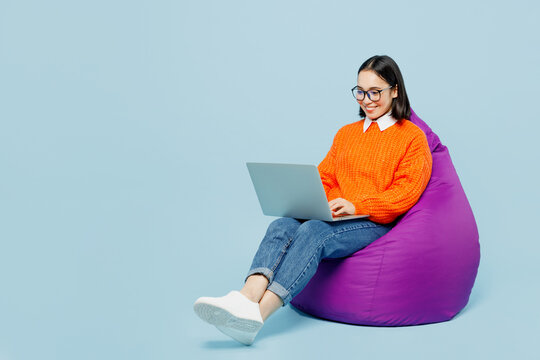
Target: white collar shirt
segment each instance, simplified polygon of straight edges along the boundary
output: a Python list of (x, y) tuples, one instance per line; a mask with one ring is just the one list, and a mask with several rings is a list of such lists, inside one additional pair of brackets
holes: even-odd
[(389, 111), (389, 112), (374, 121), (370, 119), (366, 116), (365, 119), (363, 127), (363, 132), (365, 133), (371, 124), (371, 123), (375, 122), (378, 126), (381, 132), (385, 130), (393, 125), (397, 122), (397, 120), (391, 116), (391, 111)]

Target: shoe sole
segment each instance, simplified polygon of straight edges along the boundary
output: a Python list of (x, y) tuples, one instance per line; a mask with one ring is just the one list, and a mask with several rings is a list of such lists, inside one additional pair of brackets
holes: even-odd
[(241, 343), (244, 345), (248, 346), (253, 344), (256, 334), (256, 333), (245, 332), (218, 325), (218, 326), (215, 327), (224, 334)]
[(240, 318), (236, 316), (224, 309), (210, 304), (202, 303), (196, 303), (194, 306), (195, 313), (203, 320), (212, 325), (231, 328), (239, 331), (253, 333), (258, 332), (261, 328), (263, 324), (257, 321), (248, 319)]

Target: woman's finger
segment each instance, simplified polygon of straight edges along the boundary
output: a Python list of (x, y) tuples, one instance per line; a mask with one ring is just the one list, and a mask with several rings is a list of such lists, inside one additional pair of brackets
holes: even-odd
[(335, 204), (329, 208), (331, 208), (331, 210), (339, 209), (343, 207), (341, 204)]
[(351, 212), (347, 210), (345, 209), (347, 208), (343, 207), (338, 211), (335, 213), (338, 215), (350, 215), (351, 213)]
[(335, 198), (337, 199), (334, 199), (330, 201), (329, 200), (329, 205), (337, 204), (338, 203), (342, 203), (340, 202), (344, 199), (340, 198)]

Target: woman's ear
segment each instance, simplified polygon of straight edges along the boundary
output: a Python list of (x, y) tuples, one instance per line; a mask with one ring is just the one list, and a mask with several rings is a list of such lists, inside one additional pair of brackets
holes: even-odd
[(398, 94), (398, 85), (396, 84), (392, 89), (392, 98), (397, 98)]

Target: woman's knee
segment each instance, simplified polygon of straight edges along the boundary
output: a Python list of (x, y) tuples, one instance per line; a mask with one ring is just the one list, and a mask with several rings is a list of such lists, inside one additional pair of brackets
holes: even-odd
[(332, 234), (327, 223), (319, 220), (310, 220), (301, 224), (298, 228), (293, 237), (290, 251), (298, 255), (300, 258), (311, 257), (319, 254), (319, 258), (325, 247), (325, 243)]
[(319, 220), (310, 220), (301, 224), (298, 228), (295, 234), (297, 238), (301, 238), (310, 239), (324, 237), (329, 231), (329, 226), (326, 222)]
[(290, 237), (294, 234), (301, 223), (297, 220), (293, 218), (283, 217), (275, 220), (270, 223), (267, 230), (267, 235), (278, 235), (289, 234)]

